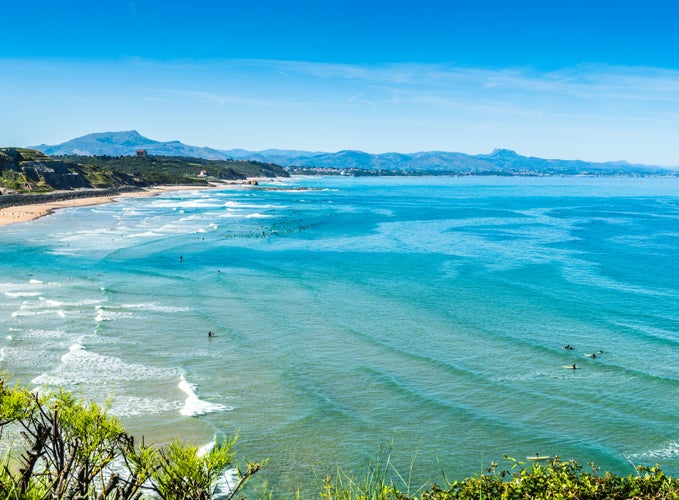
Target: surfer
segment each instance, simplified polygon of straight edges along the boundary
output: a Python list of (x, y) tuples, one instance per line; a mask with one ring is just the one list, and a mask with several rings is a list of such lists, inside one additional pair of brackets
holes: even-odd
[(573, 362), (572, 368), (573, 370), (577, 369), (577, 365), (574, 363)]
[(564, 348), (562, 349), (567, 350), (573, 350), (573, 346), (570, 344), (568, 344), (562, 347)]
[(210, 330), (208, 333), (208, 337), (213, 337), (214, 335), (212, 331)]

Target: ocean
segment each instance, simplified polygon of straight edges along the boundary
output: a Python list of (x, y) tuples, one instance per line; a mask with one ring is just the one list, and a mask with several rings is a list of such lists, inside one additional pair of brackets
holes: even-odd
[(260, 478), (283, 491), (314, 490), (320, 478), (340, 468), (361, 475), (380, 453), (390, 452), (392, 464), (415, 485), (475, 475), (505, 455), (521, 459), (538, 454), (589, 462), (621, 475), (635, 472), (631, 464), (660, 465), (668, 474), (679, 475), (679, 178), (615, 178), (397, 177), (393, 178), (299, 177), (254, 188), (176, 191), (152, 198), (129, 198), (108, 204), (62, 210), (33, 222), (0, 227), (0, 367), (18, 381), (40, 387), (62, 387), (109, 407), (132, 434), (162, 444), (174, 437), (203, 446), (222, 435), (240, 434), (237, 448), (239, 462), (269, 460)]

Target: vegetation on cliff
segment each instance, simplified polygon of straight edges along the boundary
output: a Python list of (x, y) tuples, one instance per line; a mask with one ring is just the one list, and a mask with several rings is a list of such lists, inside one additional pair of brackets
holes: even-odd
[(178, 185), (205, 185), (210, 180), (242, 180), (252, 177), (288, 177), (289, 173), (277, 165), (258, 162), (213, 160), (179, 157), (153, 156), (73, 156), (50, 157), (37, 150), (18, 148), (0, 148), (0, 188), (4, 191), (24, 193), (45, 193), (55, 190), (92, 189), (148, 186), (161, 184)]
[[(214, 178), (224, 180), (242, 180), (252, 177), (289, 177), (288, 172), (278, 165), (254, 161), (212, 160), (190, 157), (141, 155), (143, 156), (93, 156), (89, 157), (69, 156), (55, 157), (70, 162), (84, 161), (89, 165), (97, 168), (129, 174), (152, 183), (166, 183), (158, 179), (167, 179), (171, 180), (177, 178), (194, 182), (205, 182), (207, 178)], [(199, 177), (203, 171), (205, 177)]]
[(145, 185), (143, 181), (123, 173), (103, 170), (84, 163), (69, 162), (47, 156), (39, 151), (19, 148), (0, 148), (0, 188), (18, 192), (34, 192), (43, 193), (55, 190), (65, 190), (87, 188), (104, 188)]

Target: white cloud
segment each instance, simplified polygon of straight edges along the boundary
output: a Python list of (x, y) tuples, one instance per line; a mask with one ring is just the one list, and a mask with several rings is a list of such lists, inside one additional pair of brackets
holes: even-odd
[(543, 73), (531, 68), (488, 69), (442, 65), (408, 64), (355, 65), (286, 61), (242, 60), (157, 62), (137, 58), (112, 62), (44, 61), (0, 61), (0, 99), (6, 119), (0, 126), (0, 137), (25, 137), (23, 144), (58, 142), (72, 137), (58, 134), (115, 130), (117, 126), (142, 129), (153, 138), (175, 137), (217, 147), (264, 149), (271, 147), (318, 150), (363, 149), (369, 152), (435, 150), (472, 152), (489, 151), (499, 146), (538, 156), (600, 160), (623, 159), (636, 162), (679, 165), (674, 145), (679, 139), (679, 72), (655, 68), (582, 65)]

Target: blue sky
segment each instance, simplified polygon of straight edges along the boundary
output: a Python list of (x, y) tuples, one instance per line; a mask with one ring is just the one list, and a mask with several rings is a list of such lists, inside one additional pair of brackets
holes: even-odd
[(3, 0), (0, 37), (0, 145), (54, 144), (92, 132), (136, 129), (145, 136), (219, 148), (323, 150), (359, 149), (369, 152), (442, 150), (484, 154), (499, 146), (532, 156), (601, 161), (622, 159), (640, 163), (679, 166), (679, 29), (679, 2), (675, 0), (615, 1), (399, 1), (195, 0), (190, 2), (149, 0), (56, 1), (52, 0)]

